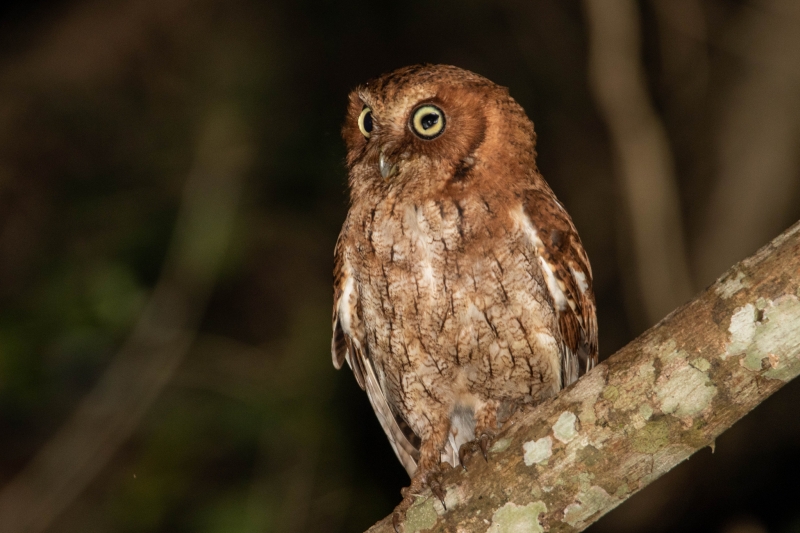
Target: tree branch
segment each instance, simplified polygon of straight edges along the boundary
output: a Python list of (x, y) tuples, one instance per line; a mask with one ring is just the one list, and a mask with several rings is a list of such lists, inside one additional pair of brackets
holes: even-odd
[[(444, 475), (447, 510), (427, 491), (408, 512), (404, 525), (406, 533), (424, 530), (462, 532), (544, 531), (565, 532), (580, 531), (700, 449), (711, 444), (724, 431), (800, 372), (800, 221), (754, 255), (736, 265), (696, 299), (678, 309), (556, 397), (514, 417), (495, 441), (486, 464), (480, 456), (468, 462), (469, 471), (453, 470)], [(370, 528), (371, 533), (393, 532), (390, 517)]]

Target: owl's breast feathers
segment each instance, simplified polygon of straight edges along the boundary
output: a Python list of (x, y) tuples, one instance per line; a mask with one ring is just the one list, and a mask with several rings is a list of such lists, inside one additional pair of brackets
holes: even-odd
[(348, 227), (346, 223), (337, 241), (334, 254), (334, 296), (333, 319), (332, 356), (335, 368), (340, 369), (345, 359), (352, 370), (360, 387), (366, 391), (373, 409), (397, 456), (410, 476), (414, 474), (419, 457), (419, 439), (395, 410), (390, 407), (385, 393), (377, 379), (373, 362), (364, 352), (364, 331), (355, 278), (351, 267), (345, 256), (343, 238)]
[[(413, 475), (419, 456), (418, 422), (408, 397), (400, 397), (410, 388), (403, 375), (416, 374), (412, 379), (430, 396), (449, 385), (437, 375), (466, 364), (486, 399), (539, 400), (573, 382), (597, 362), (597, 330), (590, 264), (571, 220), (545, 183), (541, 182), (491, 207), (486, 201), (454, 200), (409, 206), (392, 199), (390, 210), (384, 200), (377, 206), (352, 206), (335, 251), (332, 356), (337, 369), (347, 360), (360, 386), (365, 389), (382, 426), (405, 469)], [(470, 348), (487, 362), (490, 378), (475, 378), (475, 364)]]

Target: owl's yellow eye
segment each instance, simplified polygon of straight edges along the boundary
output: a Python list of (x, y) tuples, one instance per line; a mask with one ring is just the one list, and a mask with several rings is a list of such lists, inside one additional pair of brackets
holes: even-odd
[(433, 105), (423, 105), (413, 113), (410, 126), (413, 132), (423, 139), (429, 140), (435, 138), (443, 132), (445, 127), (445, 117), (443, 111), (439, 108)]
[(365, 106), (361, 112), (358, 121), (358, 125), (361, 132), (365, 138), (369, 139), (373, 128), (373, 123), (372, 112), (369, 107)]

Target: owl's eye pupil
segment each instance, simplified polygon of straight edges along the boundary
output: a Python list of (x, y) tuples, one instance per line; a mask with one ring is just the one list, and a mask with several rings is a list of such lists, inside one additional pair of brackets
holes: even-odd
[(363, 124), (364, 130), (368, 132), (370, 134), (373, 129), (373, 123), (372, 114), (373, 113), (369, 112), (364, 116)]
[(419, 137), (425, 140), (432, 140), (441, 134), (444, 130), (446, 121), (444, 112), (437, 106), (430, 104), (419, 106), (412, 114), (409, 126), (414, 133)]
[(438, 123), (439, 119), (439, 114), (430, 113), (421, 118), (420, 122), (424, 130), (428, 130)]

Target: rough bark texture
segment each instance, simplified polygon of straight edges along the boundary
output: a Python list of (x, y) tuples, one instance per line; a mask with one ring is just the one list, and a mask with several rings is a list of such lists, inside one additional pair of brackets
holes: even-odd
[[(447, 510), (427, 491), (408, 512), (404, 525), (406, 533), (421, 531), (480, 532), (542, 531), (579, 532), (698, 450), (713, 443), (718, 436), (800, 372), (800, 221), (751, 257), (738, 264), (694, 300), (680, 308), (590, 372), (563, 393), (529, 411), (517, 414), (492, 444), (488, 464), (479, 456), (466, 463), (470, 471), (452, 470), (444, 476)], [(369, 532), (393, 532), (390, 517), (373, 526)]]

